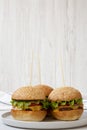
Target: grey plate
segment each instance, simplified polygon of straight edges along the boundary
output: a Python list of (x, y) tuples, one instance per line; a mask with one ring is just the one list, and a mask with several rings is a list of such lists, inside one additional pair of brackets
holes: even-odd
[(54, 129), (67, 128), (71, 128), (78, 127), (82, 126), (87, 125), (87, 111), (84, 111), (80, 119), (75, 121), (59, 121), (52, 118), (47, 118), (43, 121), (39, 122), (23, 121), (20, 121), (13, 119), (10, 112), (5, 112), (7, 113), (2, 114), (1, 118), (4, 124), (15, 127), (21, 128), (25, 128), (38, 129)]

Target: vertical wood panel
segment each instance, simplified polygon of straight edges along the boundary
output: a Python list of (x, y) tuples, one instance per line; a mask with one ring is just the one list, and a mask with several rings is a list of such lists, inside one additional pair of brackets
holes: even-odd
[(69, 0), (71, 1), (67, 1), (66, 4), (67, 11), (66, 12), (66, 21), (67, 19), (66, 23), (67, 21), (66, 25), (67, 29), (65, 30), (67, 31), (66, 38), (66, 45), (64, 49), (66, 50), (66, 59), (68, 59), (66, 62), (67, 65), (65, 66), (67, 67), (66, 72), (67, 73), (68, 71), (68, 75), (66, 74), (67, 75), (68, 77), (68, 83), (71, 87), (73, 84), (73, 76), (72, 78), (74, 67), (75, 69), (75, 58), (76, 54), (75, 56), (76, 46), (76, 39), (75, 41), (76, 34), (75, 36), (76, 29), (75, 31), (76, 27), (75, 24), (76, 20), (75, 22), (76, 18), (75, 12), (76, 10), (76, 4), (75, 6), (76, 2), (73, 0)]
[[(86, 13), (87, 5), (87, 0), (78, 0), (25, 0), (0, 0), (0, 36), (1, 34), (0, 41), (0, 89), (7, 91), (12, 91), (17, 88), (24, 85), (28, 85), (30, 81), (30, 72), (31, 72), (30, 68), (32, 57), (32, 49), (34, 54), (33, 74), (32, 85), (40, 83), (39, 79), (38, 66), (38, 53), (40, 57), (41, 67), (41, 83), (48, 84), (54, 87), (58, 87), (64, 85), (62, 79), (62, 75), (61, 71), (60, 62), (62, 59), (62, 64), (65, 81), (65, 84), (74, 86), (82, 90), (83, 93), (85, 93), (87, 87), (86, 86), (87, 82), (86, 78), (87, 74), (86, 64), (87, 60), (86, 55), (87, 43), (86, 45), (87, 37), (86, 39), (87, 27), (87, 17)], [(84, 90), (83, 88), (84, 85)]]
[(86, 93), (87, 87), (87, 78), (86, 80), (87, 74), (87, 50), (86, 52), (87, 48), (87, 35), (86, 37), (87, 31), (87, 13), (86, 15), (87, 7), (87, 2), (86, 0), (82, 1), (83, 0), (77, 0), (75, 4), (76, 4), (76, 9), (75, 16), (76, 18), (75, 25), (76, 23), (75, 27), (76, 27), (75, 31), (76, 39), (75, 37), (76, 41), (76, 49), (74, 61), (75, 61), (75, 68), (73, 70), (73, 81), (74, 85), (78, 87), (83, 93)]

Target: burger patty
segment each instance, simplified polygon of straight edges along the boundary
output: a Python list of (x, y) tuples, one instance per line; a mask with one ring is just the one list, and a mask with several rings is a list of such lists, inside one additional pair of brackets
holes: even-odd
[[(71, 110), (75, 110), (73, 108), (69, 107), (67, 108), (60, 108), (59, 111), (66, 111), (69, 110), (67, 111)], [(82, 107), (78, 107), (77, 109), (84, 109)]]
[(82, 104), (80, 105), (74, 105), (73, 107), (71, 106), (66, 106), (68, 105), (64, 106), (59, 106), (58, 109), (54, 109), (55, 112), (56, 110), (63, 111), (68, 111), (78, 109), (83, 109), (83, 105)]

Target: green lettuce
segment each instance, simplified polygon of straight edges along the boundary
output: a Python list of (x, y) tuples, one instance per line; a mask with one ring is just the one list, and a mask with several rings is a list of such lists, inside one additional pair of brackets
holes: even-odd
[(66, 105), (66, 101), (61, 101), (60, 105), (61, 104), (62, 105)]
[(17, 101), (19, 100), (13, 100), (12, 98), (11, 103), (13, 107), (16, 107), (20, 109), (25, 110), (29, 109), (29, 106), (34, 103), (35, 104), (40, 104), (42, 107), (42, 109), (46, 109), (46, 110), (50, 108), (55, 109), (59, 107), (60, 106), (68, 105), (72, 107), (76, 104), (79, 104), (77, 105), (82, 104), (82, 98), (80, 99), (76, 99), (68, 101), (62, 101), (50, 102), (47, 97), (45, 100), (36, 100), (32, 101), (31, 99), (31, 101), (21, 100)]
[(49, 99), (45, 99), (45, 100), (40, 101), (42, 105), (43, 109), (48, 109), (50, 105), (49, 101), (47, 100)]
[(25, 110), (25, 109), (29, 109), (29, 107), (31, 104), (31, 102), (29, 101), (23, 101), (11, 100), (11, 103), (13, 107), (17, 107), (17, 108)]
[(52, 109), (54, 109), (58, 108), (58, 104), (60, 103), (56, 102), (51, 102), (50, 105)]
[(70, 102), (69, 100), (69, 105), (73, 106), (75, 104), (75, 100), (71, 100)]
[(51, 102), (50, 105), (51, 108), (54, 109), (58, 108), (60, 106), (68, 105), (72, 107), (76, 104), (80, 105), (81, 103), (82, 105), (82, 98), (80, 99), (76, 99), (68, 101), (61, 101)]
[(13, 107), (15, 107), (19, 108), (23, 110), (26, 110), (30, 108), (28, 107), (32, 104), (38, 104), (42, 105), (43, 110), (44, 109), (48, 109), (49, 105), (49, 103), (48, 99), (44, 99), (46, 100), (39, 100), (35, 101), (37, 100), (33, 101), (29, 101), (19, 100), (11, 100), (11, 103)]

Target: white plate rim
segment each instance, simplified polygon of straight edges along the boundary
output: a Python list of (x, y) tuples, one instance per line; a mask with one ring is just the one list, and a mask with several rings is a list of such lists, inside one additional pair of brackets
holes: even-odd
[(71, 121), (61, 121), (53, 119), (51, 120), (46, 120), (48, 121), (45, 120), (40, 122), (36, 122), (32, 121), (34, 122), (30, 121), (22, 121), (16, 120), (11, 117), (11, 113), (10, 112), (6, 112), (1, 115), (1, 120), (2, 118), (3, 123), (9, 126), (20, 128), (24, 128), (37, 129), (54, 129), (69, 128), (73, 128), (77, 127), (86, 126), (87, 124), (87, 111), (84, 110), (83, 114), (82, 115), (79, 120)]

